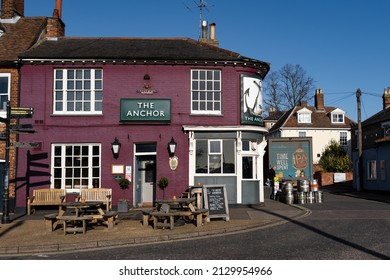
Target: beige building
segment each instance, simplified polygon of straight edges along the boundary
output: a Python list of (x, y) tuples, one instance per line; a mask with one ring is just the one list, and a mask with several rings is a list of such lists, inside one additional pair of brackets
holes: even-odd
[(314, 98), (315, 102), (314, 106), (309, 106), (306, 101), (303, 101), (292, 109), (285, 112), (282, 116), (270, 129), (267, 138), (310, 137), (312, 138), (312, 144), (313, 164), (318, 163), (324, 149), (330, 142), (332, 139), (337, 141), (348, 151), (349, 155), (351, 151), (351, 129), (355, 123), (347, 117), (345, 112), (341, 108), (324, 106), (324, 94), (321, 89), (316, 89)]

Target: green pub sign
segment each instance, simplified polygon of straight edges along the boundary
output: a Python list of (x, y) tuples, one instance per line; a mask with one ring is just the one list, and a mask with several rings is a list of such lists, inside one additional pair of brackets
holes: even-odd
[(145, 121), (160, 122), (169, 122), (171, 117), (171, 99), (142, 99), (122, 98), (120, 101), (120, 121), (127, 122), (141, 122)]

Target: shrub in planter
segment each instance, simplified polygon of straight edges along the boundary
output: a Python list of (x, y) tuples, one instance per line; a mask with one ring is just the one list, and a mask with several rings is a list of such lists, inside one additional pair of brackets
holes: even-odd
[(169, 181), (167, 177), (163, 176), (164, 177), (161, 177), (158, 184), (161, 189), (163, 190), (163, 199), (165, 199), (165, 189), (168, 185), (168, 183)]
[[(124, 198), (120, 199), (119, 198), (118, 207), (118, 212), (128, 212), (129, 210), (129, 203), (128, 199)], [(124, 178), (122, 178), (119, 182), (119, 187), (124, 191), (129, 188), (130, 182), (128, 179)]]

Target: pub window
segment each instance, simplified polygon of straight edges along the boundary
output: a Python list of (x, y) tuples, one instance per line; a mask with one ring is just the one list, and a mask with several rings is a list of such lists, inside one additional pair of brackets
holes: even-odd
[(103, 88), (103, 69), (56, 69), (54, 72), (55, 79), (54, 86), (54, 95), (53, 110), (54, 114), (102, 114)]
[(52, 161), (52, 169), (54, 189), (66, 189), (67, 192), (77, 192), (82, 188), (95, 188), (100, 186), (101, 168), (101, 144), (54, 144), (52, 147), (52, 152), (53, 156)]
[(196, 173), (216, 174), (230, 174), (235, 173), (235, 140), (212, 140), (196, 140)]
[(210, 114), (221, 115), (221, 70), (207, 70), (197, 69), (195, 70), (191, 70), (191, 113), (198, 114)]
[(242, 159), (242, 169), (243, 179), (256, 179), (256, 157), (252, 156), (243, 156)]
[(0, 113), (1, 117), (6, 117), (7, 101), (9, 100), (10, 94), (10, 74), (8, 73), (0, 73)]

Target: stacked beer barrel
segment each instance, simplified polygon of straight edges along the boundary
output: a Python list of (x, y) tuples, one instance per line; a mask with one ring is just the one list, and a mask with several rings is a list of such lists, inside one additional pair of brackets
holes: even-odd
[(322, 203), (323, 201), (323, 192), (319, 190), (319, 186), (317, 181), (318, 180), (314, 179), (310, 181), (310, 185), (308, 180), (302, 180), (298, 181), (298, 190), (295, 196), (295, 202), (298, 204), (302, 204), (309, 203), (307, 204), (318, 203)]
[(309, 180), (299, 180), (298, 183), (297, 190), (294, 190), (292, 182), (284, 182), (282, 186), (282, 190), (280, 200), (288, 204), (302, 204), (323, 203), (323, 192), (319, 190), (319, 186), (317, 180), (314, 179), (309, 182)]
[(285, 182), (282, 187), (282, 193), (281, 198), (283, 201), (284, 202), (288, 204), (293, 204), (294, 202), (293, 186), (291, 182)]

